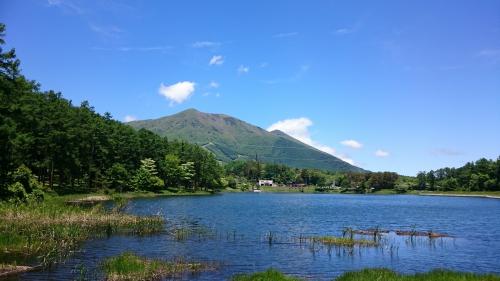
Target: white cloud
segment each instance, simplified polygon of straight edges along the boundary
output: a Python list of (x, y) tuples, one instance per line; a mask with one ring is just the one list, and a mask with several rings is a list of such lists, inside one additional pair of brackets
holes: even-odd
[(222, 44), (220, 42), (206, 41), (198, 41), (193, 43), (190, 45), (194, 48), (213, 48), (218, 47)]
[(219, 55), (216, 55), (212, 57), (209, 62), (209, 65), (222, 65), (224, 62), (223, 56)]
[(167, 86), (161, 83), (158, 91), (160, 95), (161, 95), (170, 100), (170, 106), (176, 103), (179, 104), (183, 102), (191, 96), (195, 90), (195, 82), (184, 81), (183, 82), (179, 82), (175, 84)]
[(127, 122), (129, 122), (138, 120), (137, 117), (131, 115), (127, 115), (124, 117), (124, 121)]
[(121, 47), (114, 48), (100, 47), (91, 47), (91, 50), (98, 51), (111, 51), (130, 52), (167, 52), (174, 48), (171, 46), (153, 46), (135, 47), (123, 46)]
[(259, 66), (262, 68), (265, 68), (269, 66), (269, 63), (267, 62), (261, 62)]
[(361, 28), (362, 24), (363, 23), (359, 21), (354, 24), (354, 25), (350, 27), (346, 27), (340, 28), (334, 31), (335, 34), (340, 35), (346, 35), (350, 34), (355, 33)]
[(380, 157), (385, 157), (389, 156), (389, 152), (381, 149), (379, 149), (375, 151), (375, 156)]
[(313, 125), (313, 122), (309, 119), (305, 117), (281, 120), (273, 124), (267, 129), (268, 131), (279, 130), (304, 143), (324, 152), (332, 155), (339, 158), (344, 161), (354, 166), (355, 162), (346, 155), (337, 153), (335, 149), (332, 147), (319, 143), (311, 138), (309, 130), (309, 127)]
[(116, 26), (112, 25), (107, 26), (92, 24), (89, 25), (89, 26), (91, 30), (105, 37), (116, 38), (118, 38), (123, 32), (123, 30)]
[(275, 38), (284, 38), (297, 36), (300, 33), (296, 32), (290, 32), (286, 33), (279, 33), (272, 36)]
[(208, 86), (210, 88), (214, 88), (214, 89), (219, 87), (220, 86), (219, 83), (215, 82), (216, 81), (211, 81)]
[(237, 70), (238, 74), (243, 74), (248, 73), (250, 69), (249, 68), (249, 67), (241, 65), (240, 65)]
[(354, 33), (355, 31), (354, 29), (346, 28), (340, 28), (335, 31), (336, 34), (342, 35)]
[(478, 51), (478, 56), (487, 57), (491, 57), (500, 56), (500, 49), (484, 49), (479, 52)]
[(341, 142), (342, 145), (355, 149), (359, 149), (363, 147), (363, 144), (355, 140), (349, 139), (351, 140), (345, 140)]
[(432, 151), (432, 154), (436, 156), (456, 156), (463, 155), (464, 153), (460, 151), (454, 149), (446, 148), (437, 148)]

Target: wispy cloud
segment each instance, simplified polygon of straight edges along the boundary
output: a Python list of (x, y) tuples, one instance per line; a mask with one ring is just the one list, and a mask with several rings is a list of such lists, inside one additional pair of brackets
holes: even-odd
[(477, 56), (489, 61), (490, 62), (494, 64), (500, 63), (500, 48), (495, 48), (491, 49), (484, 49), (478, 52), (477, 55)]
[(500, 49), (484, 49), (480, 51), (479, 51), (477, 55), (483, 57), (493, 57), (500, 56)]
[(456, 156), (463, 155), (464, 153), (460, 151), (454, 149), (446, 148), (439, 148), (432, 150), (431, 153), (436, 156)]
[(277, 84), (281, 83), (290, 82), (296, 81), (303, 77), (310, 69), (312, 67), (308, 64), (304, 64), (299, 67), (299, 68), (296, 72), (296, 73), (286, 78), (282, 78), (266, 80), (261, 81), (266, 84)]
[(346, 35), (355, 33), (361, 28), (362, 24), (361, 22), (357, 22), (357, 23), (350, 27), (345, 27), (339, 28), (334, 31), (334, 34), (339, 35)]
[(99, 47), (94, 47), (90, 48), (93, 50), (100, 51), (111, 51), (130, 52), (167, 52), (173, 49), (173, 47), (171, 46), (160, 46), (140, 47), (131, 47), (124, 46), (115, 48)]
[(224, 59), (222, 55), (216, 55), (212, 57), (209, 62), (209, 65), (222, 65), (224, 63)]
[(198, 41), (191, 44), (191, 47), (196, 48), (213, 48), (221, 46), (221, 44), (220, 42), (208, 41)]
[(96, 33), (101, 35), (102, 36), (112, 38), (116, 38), (120, 36), (123, 32), (123, 30), (118, 27), (114, 25), (99, 25), (91, 23), (92, 24), (89, 24), (90, 29)]
[(387, 157), (391, 154), (389, 152), (381, 149), (379, 149), (375, 151), (374, 155), (378, 157)]
[(61, 9), (66, 12), (69, 12), (79, 14), (83, 14), (85, 13), (85, 9), (74, 1), (68, 0), (48, 0), (47, 2), (50, 8), (51, 7), (56, 7)]
[(195, 83), (188, 81), (184, 81), (171, 85), (164, 85), (162, 82), (158, 90), (159, 94), (167, 98), (170, 102), (170, 107), (177, 103), (178, 104), (182, 103), (190, 97), (194, 93), (195, 89)]
[(268, 131), (279, 130), (304, 143), (324, 152), (339, 158), (344, 161), (350, 164), (354, 165), (355, 161), (346, 155), (338, 153), (336, 151), (334, 148), (327, 145), (322, 144), (312, 139), (308, 128), (314, 124), (310, 119), (305, 117), (300, 118), (295, 118), (282, 120), (277, 122), (273, 124), (267, 128)]
[(214, 88), (212, 89), (219, 88), (220, 85), (218, 85), (220, 84), (214, 81), (211, 81), (208, 86), (210, 88)]
[(274, 33), (273, 38), (284, 38), (293, 37), (299, 35), (299, 33), (297, 32), (289, 32), (285, 33), (281, 33), (275, 34)]
[(349, 139), (351, 140), (347, 140), (341, 141), (341, 144), (348, 147), (355, 149), (359, 149), (363, 147), (363, 144), (355, 140)]
[(237, 70), (238, 74), (245, 74), (249, 72), (250, 70), (250, 68), (248, 66), (240, 65)]
[(137, 117), (130, 115), (126, 115), (124, 118), (124, 122), (130, 122), (138, 120)]

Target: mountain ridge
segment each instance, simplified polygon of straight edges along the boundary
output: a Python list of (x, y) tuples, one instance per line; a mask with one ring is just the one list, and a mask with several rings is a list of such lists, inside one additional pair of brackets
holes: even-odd
[(279, 130), (269, 132), (262, 128), (226, 114), (214, 113), (205, 113), (191, 108), (172, 115), (153, 119), (141, 120), (125, 123), (137, 129), (145, 128), (167, 138), (183, 140), (200, 145), (214, 153), (220, 161), (227, 162), (235, 160), (245, 160), (258, 158), (262, 162), (283, 164), (298, 168), (310, 168), (334, 171), (342, 171), (363, 172), (364, 170), (345, 162), (334, 156), (321, 151), (294, 138)]

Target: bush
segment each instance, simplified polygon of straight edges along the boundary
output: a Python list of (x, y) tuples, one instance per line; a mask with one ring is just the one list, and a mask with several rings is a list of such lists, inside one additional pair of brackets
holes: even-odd
[(10, 200), (21, 202), (25, 202), (28, 196), (28, 195), (22, 184), (20, 182), (16, 182), (8, 186), (7, 190), (8, 190)]

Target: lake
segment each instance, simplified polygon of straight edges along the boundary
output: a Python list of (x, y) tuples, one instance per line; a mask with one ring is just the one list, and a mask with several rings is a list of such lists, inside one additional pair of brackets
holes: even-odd
[[(57, 265), (51, 271), (26, 273), (20, 276), (19, 280), (71, 280), (84, 276), (90, 279), (100, 278), (99, 265), (104, 258), (129, 250), (148, 257), (164, 259), (183, 258), (189, 260), (215, 262), (219, 270), (181, 277), (185, 280), (224, 280), (236, 273), (259, 271), (272, 267), (292, 275), (312, 280), (330, 280), (344, 272), (370, 267), (385, 267), (406, 273), (420, 272), (440, 268), (464, 271), (500, 273), (500, 200), (479, 198), (467, 198), (403, 195), (340, 195), (322, 194), (228, 193), (211, 196), (164, 197), (136, 199), (130, 202), (126, 212), (141, 215), (159, 214), (167, 220), (165, 233), (143, 237), (118, 235), (86, 242), (81, 249), (63, 264)], [(391, 233), (382, 236), (382, 248), (357, 248), (351, 251), (302, 241), (297, 238), (325, 235), (341, 235), (345, 226), (357, 229), (379, 228), (390, 230), (429, 230), (448, 234), (454, 238), (430, 239), (426, 237), (409, 238)], [(180, 237), (172, 229), (187, 230), (189, 235)], [(274, 239), (269, 242), (269, 232)]]

